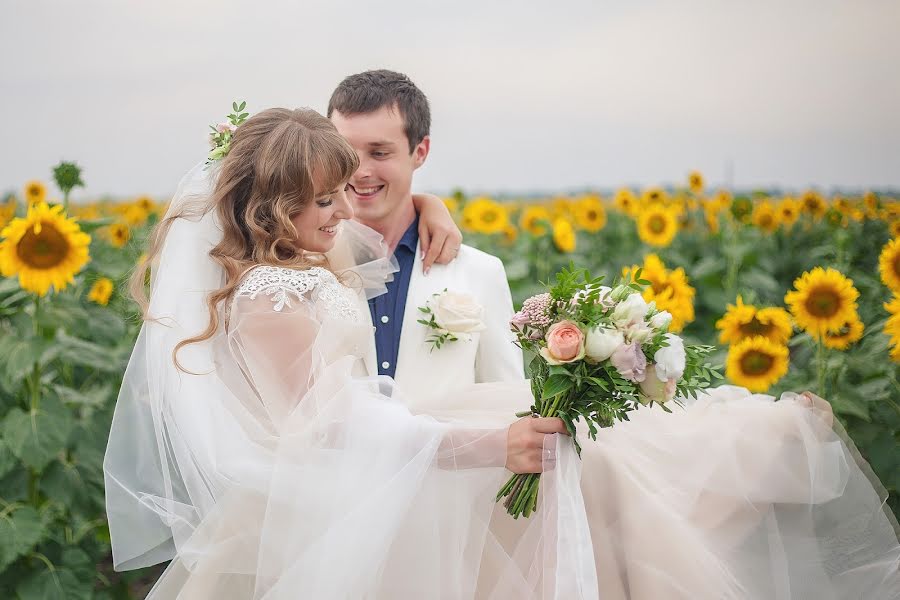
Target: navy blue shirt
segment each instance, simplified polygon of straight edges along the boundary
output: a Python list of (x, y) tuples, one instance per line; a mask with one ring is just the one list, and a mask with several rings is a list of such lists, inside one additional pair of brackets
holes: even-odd
[(406, 306), (407, 294), (413, 268), (418, 241), (418, 216), (413, 222), (401, 238), (393, 253), (399, 264), (399, 270), (392, 281), (386, 284), (387, 292), (368, 301), (370, 311), (375, 328), (375, 341), (379, 375), (394, 377), (404, 314)]

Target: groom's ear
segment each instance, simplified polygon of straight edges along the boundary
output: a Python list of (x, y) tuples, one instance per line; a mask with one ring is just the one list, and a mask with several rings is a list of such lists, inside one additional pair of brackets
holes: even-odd
[(430, 136), (426, 135), (413, 151), (414, 164), (416, 169), (417, 169), (423, 165), (430, 151)]

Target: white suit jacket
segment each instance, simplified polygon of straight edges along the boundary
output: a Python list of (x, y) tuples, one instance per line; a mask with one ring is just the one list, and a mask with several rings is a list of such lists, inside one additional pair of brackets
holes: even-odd
[[(422, 273), (421, 251), (417, 248), (407, 295), (396, 366), (395, 385), (413, 409), (427, 410), (429, 399), (441, 396), (454, 389), (478, 382), (523, 381), (524, 377), (523, 355), (520, 348), (514, 344), (515, 337), (510, 330), (509, 323), (514, 311), (504, 267), (499, 258), (463, 244), (456, 259), (447, 265), (434, 265), (427, 276)], [(471, 341), (453, 341), (433, 350), (426, 340), (434, 331), (416, 321), (424, 317), (418, 307), (425, 305), (432, 295), (445, 290), (471, 295), (484, 309), (485, 330), (475, 333)], [(377, 374), (374, 335), (367, 356), (367, 370), (370, 375)]]

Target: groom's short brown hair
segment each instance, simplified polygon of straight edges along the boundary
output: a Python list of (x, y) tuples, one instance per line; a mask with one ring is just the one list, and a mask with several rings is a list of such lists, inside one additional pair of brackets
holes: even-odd
[(424, 138), (430, 134), (430, 109), (428, 101), (423, 92), (405, 74), (382, 69), (366, 71), (346, 77), (335, 89), (329, 101), (327, 115), (330, 118), (335, 110), (345, 115), (364, 114), (374, 112), (384, 107), (394, 108), (395, 104), (405, 122), (405, 130), (411, 153)]

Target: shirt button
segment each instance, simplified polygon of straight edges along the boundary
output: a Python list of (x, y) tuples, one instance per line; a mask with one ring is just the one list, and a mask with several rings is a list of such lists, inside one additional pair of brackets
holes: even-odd
[(382, 370), (383, 369), (387, 370), (386, 369), (390, 368), (390, 363), (387, 361), (385, 361), (381, 363)]
[(386, 315), (385, 315), (380, 318), (381, 322), (385, 324), (389, 322), (390, 318)]

